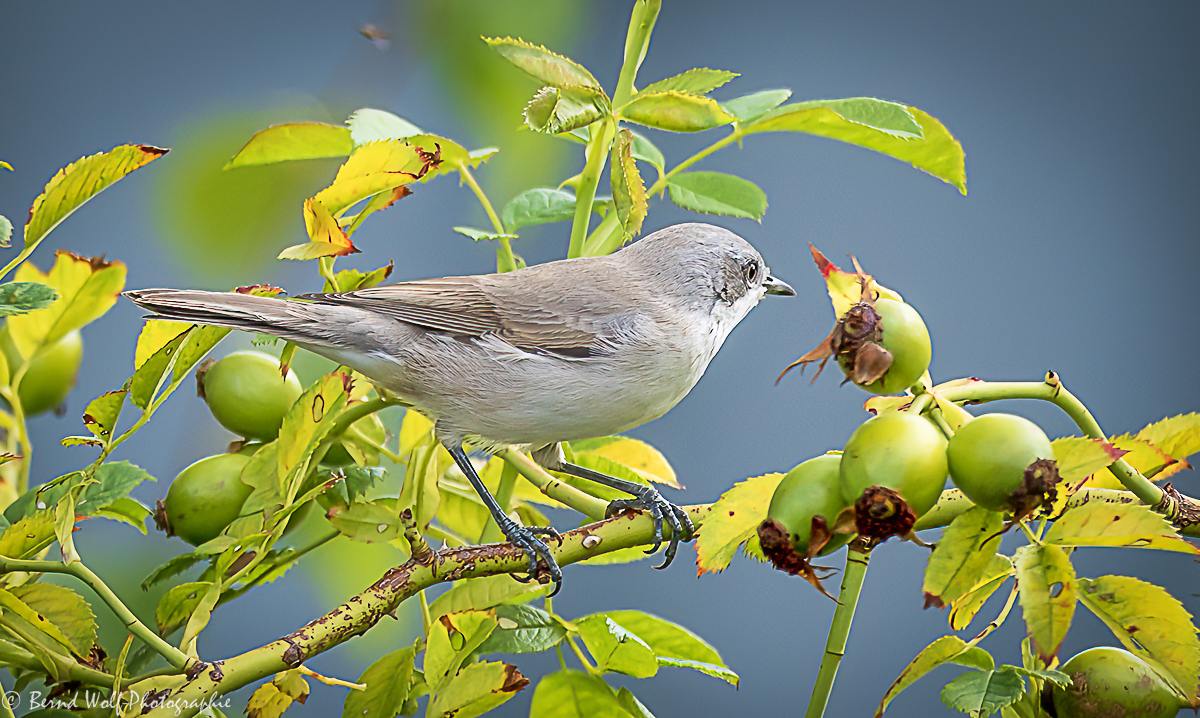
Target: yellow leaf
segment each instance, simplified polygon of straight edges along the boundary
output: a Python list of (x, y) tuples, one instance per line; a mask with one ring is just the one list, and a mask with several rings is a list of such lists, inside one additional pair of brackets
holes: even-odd
[(189, 330), (192, 325), (182, 322), (148, 319), (139, 335), (135, 351), (135, 370), (140, 369), (150, 357), (181, 334)]
[(25, 227), (25, 249), (29, 250), (36, 245), (57, 225), (85, 202), (124, 176), (168, 152), (168, 150), (146, 145), (121, 145), (110, 151), (82, 158), (57, 172), (31, 206), (28, 221)]
[(898, 694), (935, 668), (950, 663), (986, 670), (994, 669), (994, 661), (986, 651), (974, 646), (969, 646), (961, 639), (955, 636), (943, 636), (924, 648), (905, 668), (887, 690), (875, 714), (875, 718), (880, 718), (888, 705)]
[(646, 480), (666, 485), (676, 489), (684, 488), (677, 480), (676, 475), (664, 456), (656, 448), (636, 439), (619, 436), (612, 436), (573, 442), (569, 445), (576, 455), (589, 455), (603, 457), (629, 468)]
[(309, 260), (322, 257), (341, 256), (359, 252), (358, 248), (348, 248), (344, 245), (327, 242), (314, 241), (288, 247), (283, 250), (277, 255), (277, 259), (296, 260)]
[(1200, 549), (1180, 536), (1164, 517), (1146, 506), (1131, 500), (1130, 504), (1093, 501), (1071, 508), (1055, 521), (1044, 537), (1045, 543), (1063, 546), (1101, 546), (1146, 548), (1200, 554)]
[(407, 409), (404, 415), (399, 434), (399, 454), (406, 457), (415, 448), (426, 444), (434, 440), (433, 436), (434, 424), (422, 414), (414, 409)]
[(304, 202), (304, 217), (306, 229), (312, 243), (328, 243), (336, 246), (341, 249), (339, 256), (358, 252), (337, 221), (321, 203), (313, 198)]
[(420, 148), (398, 140), (381, 140), (358, 147), (339, 170), (333, 183), (316, 195), (315, 199), (324, 205), (335, 217), (355, 203), (378, 193), (411, 183), (422, 178), (441, 164), (440, 154), (427, 152)]
[(998, 554), (993, 557), (975, 585), (967, 593), (952, 601), (949, 622), (952, 630), (961, 630), (967, 627), (985, 603), (1014, 571), (1013, 564), (1008, 557)]
[(458, 672), (464, 661), (492, 632), (498, 624), (496, 616), (489, 611), (467, 611), (440, 616), (430, 627), (424, 661), (425, 680), (435, 693), (448, 684)]
[(1101, 471), (1122, 457), (1126, 452), (1101, 439), (1092, 439), (1084, 437), (1067, 437), (1056, 439), (1051, 442), (1059, 472), (1062, 481), (1070, 482), (1078, 480)]
[(304, 703), (308, 697), (309, 688), (306, 681), (300, 676), (298, 671), (287, 671), (276, 676), (274, 681), (262, 684), (250, 697), (245, 708), (245, 714), (251, 718), (278, 718), (294, 703)]
[(925, 596), (925, 606), (944, 607), (946, 603), (959, 599), (978, 585), (985, 572), (993, 564), (1003, 525), (1003, 518), (1000, 513), (979, 507), (975, 507), (955, 518), (945, 530), (928, 560), (922, 589)]
[(237, 154), (225, 165), (225, 169), (242, 166), (274, 163), (283, 161), (345, 156), (350, 155), (353, 149), (350, 128), (315, 122), (300, 122), (270, 126), (256, 133)]
[(1076, 581), (1073, 567), (1063, 549), (1052, 545), (1027, 545), (1018, 550), (1015, 556), (1016, 573), (1019, 590), (1019, 598), (1028, 632), (1034, 648), (1047, 665), (1057, 653), (1070, 626), (1074, 611), (1076, 596)]
[(1192, 617), (1181, 603), (1160, 587), (1132, 577), (1110, 576), (1079, 580), (1079, 600), (1108, 626), (1128, 650), (1149, 661), (1158, 673), (1195, 706), (1200, 670), (1200, 643)]
[(698, 576), (708, 572), (720, 572), (727, 568), (739, 546), (755, 535), (758, 525), (765, 519), (772, 495), (785, 475), (781, 473), (771, 473), (741, 481), (722, 494), (721, 498), (713, 504), (710, 514), (705, 519), (696, 541)]
[(1137, 438), (1150, 442), (1173, 458), (1181, 462), (1192, 454), (1200, 451), (1200, 414), (1191, 413), (1164, 419), (1148, 426), (1138, 432)]
[(284, 417), (278, 440), (277, 471), (290, 500), (294, 498), (314, 451), (330, 430), (347, 403), (347, 376), (336, 372), (325, 376), (304, 392)]
[(48, 307), (8, 318), (7, 324), (15, 345), (22, 356), (29, 357), (42, 346), (51, 344), (69, 333), (86, 325), (101, 316), (115, 304), (125, 282), (126, 266), (118, 261), (105, 262), (102, 258), (84, 258), (64, 250), (58, 250), (54, 264), (48, 273), (43, 273), (30, 263), (23, 263), (14, 277), (19, 281), (36, 281), (53, 287), (59, 292), (59, 299)]

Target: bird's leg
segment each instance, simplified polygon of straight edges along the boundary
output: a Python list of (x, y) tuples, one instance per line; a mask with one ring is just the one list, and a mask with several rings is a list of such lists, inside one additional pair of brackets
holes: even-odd
[(654, 544), (646, 553), (654, 553), (661, 546), (664, 519), (671, 528), (671, 535), (664, 557), (664, 562), (655, 568), (664, 569), (674, 560), (680, 540), (688, 541), (694, 536), (694, 527), (686, 511), (666, 499), (654, 487), (605, 475), (575, 464), (559, 460), (556, 465), (549, 468), (631, 494), (634, 499), (620, 499), (611, 501), (605, 514), (611, 517), (629, 508), (644, 509), (650, 513), (654, 521)]
[(551, 527), (525, 527), (509, 518), (484, 484), (460, 445), (443, 444), (481, 498), (502, 532), (512, 544), (524, 550), (530, 559), (530, 575), (526, 582), (539, 574), (539, 558), (543, 561), (555, 587), (550, 596), (555, 595), (561, 587), (562, 573), (545, 542), (538, 538), (538, 534), (551, 536), (561, 542), (560, 534)]

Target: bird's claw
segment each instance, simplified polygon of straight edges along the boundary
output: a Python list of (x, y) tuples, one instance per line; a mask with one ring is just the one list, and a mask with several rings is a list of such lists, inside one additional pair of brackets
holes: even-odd
[(610, 518), (630, 509), (646, 510), (650, 513), (654, 523), (654, 542), (647, 554), (655, 553), (662, 545), (664, 519), (671, 529), (671, 534), (664, 556), (664, 562), (654, 568), (663, 569), (671, 564), (677, 552), (680, 541), (689, 541), (694, 535), (694, 526), (686, 511), (666, 499), (653, 486), (643, 486), (638, 491), (635, 498), (627, 499), (617, 499), (610, 502), (606, 510), (606, 517)]
[(511, 544), (521, 549), (529, 556), (530, 566), (528, 575), (523, 577), (514, 575), (515, 580), (526, 583), (536, 579), (540, 582), (543, 575), (548, 575), (549, 581), (554, 583), (554, 589), (548, 596), (555, 596), (561, 588), (562, 573), (549, 548), (538, 536), (545, 535), (557, 541), (561, 547), (562, 541), (561, 534), (552, 527), (526, 527), (509, 520), (499, 526)]

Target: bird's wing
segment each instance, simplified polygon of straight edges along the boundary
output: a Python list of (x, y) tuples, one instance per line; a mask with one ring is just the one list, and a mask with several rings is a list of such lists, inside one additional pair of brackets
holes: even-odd
[(573, 357), (589, 357), (595, 350), (596, 332), (582, 326), (567, 312), (555, 310), (512, 291), (517, 287), (497, 286), (480, 277), (468, 276), (413, 281), (343, 293), (308, 295), (314, 301), (355, 306), (434, 331), (457, 336), (480, 337), (490, 333), (525, 351), (548, 352)]

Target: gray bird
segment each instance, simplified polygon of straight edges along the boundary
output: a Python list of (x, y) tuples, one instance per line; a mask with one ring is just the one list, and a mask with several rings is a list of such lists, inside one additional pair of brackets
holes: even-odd
[(506, 537), (530, 556), (530, 576), (537, 576), (539, 557), (558, 588), (562, 574), (539, 535), (558, 536), (553, 529), (522, 526), (508, 518), (484, 485), (464, 451), (464, 442), (492, 451), (511, 445), (530, 450), (542, 466), (612, 487), (634, 497), (610, 503), (610, 514), (632, 507), (649, 511), (655, 522), (655, 552), (661, 544), (664, 518), (672, 530), (662, 569), (671, 563), (681, 539), (689, 540), (694, 529), (686, 513), (652, 487), (603, 475), (565, 461), (559, 442), (620, 433), (664, 415), (693, 388), (734, 326), (767, 294), (795, 295), (790, 285), (772, 277), (760, 254), (737, 234), (713, 225), (689, 222), (659, 230), (609, 256), (559, 260), (506, 273), (418, 280), (342, 293), (313, 294), (290, 300), (194, 290), (148, 289), (124, 293), (159, 318), (242, 329), (280, 337), (367, 375), (433, 420), (437, 436), (479, 494)]

